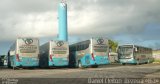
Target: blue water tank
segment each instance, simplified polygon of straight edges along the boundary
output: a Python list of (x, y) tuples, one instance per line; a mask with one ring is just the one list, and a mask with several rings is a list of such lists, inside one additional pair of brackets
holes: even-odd
[(59, 29), (59, 35), (58, 36), (59, 40), (66, 41), (68, 41), (68, 37), (67, 24), (67, 4), (65, 2), (61, 2), (60, 4), (59, 2), (58, 11), (58, 15)]

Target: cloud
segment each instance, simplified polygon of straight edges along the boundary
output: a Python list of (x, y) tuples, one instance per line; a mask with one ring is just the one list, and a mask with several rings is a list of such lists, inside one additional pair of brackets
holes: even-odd
[[(84, 35), (91, 36), (103, 35), (108, 36), (106, 35), (111, 35), (115, 36), (121, 34), (127, 35), (131, 37), (143, 39), (147, 38), (145, 35), (146, 25), (149, 24), (155, 23), (159, 24), (160, 22), (160, 11), (159, 0), (139, 0), (141, 1), (133, 0), (83, 0), (77, 1), (73, 0), (71, 1), (67, 0), (68, 6), (68, 26), (69, 34), (71, 35), (84, 36)], [(0, 4), (0, 13), (1, 11), (0, 18), (0, 30), (1, 28), (0, 34), (1, 32), (0, 40), (9, 40), (14, 39), (20, 36), (30, 36), (39, 37), (56, 36), (58, 33), (58, 24), (57, 15), (58, 17), (57, 9), (58, 3), (61, 1), (59, 0), (13, 0), (15, 1), (10, 0), (6, 0), (1, 3)], [(152, 35), (149, 37), (152, 38)]]

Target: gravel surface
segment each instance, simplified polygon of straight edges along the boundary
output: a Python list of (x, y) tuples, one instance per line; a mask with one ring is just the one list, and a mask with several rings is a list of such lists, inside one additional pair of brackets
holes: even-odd
[(160, 64), (151, 64), (133, 65), (125, 65), (125, 66), (118, 64), (113, 64), (109, 65), (101, 66), (97, 68), (88, 68), (80, 69), (76, 68), (74, 69), (66, 68), (48, 69), (22, 69), (16, 70), (8, 69), (4, 68), (0, 70), (0, 78), (160, 78)]

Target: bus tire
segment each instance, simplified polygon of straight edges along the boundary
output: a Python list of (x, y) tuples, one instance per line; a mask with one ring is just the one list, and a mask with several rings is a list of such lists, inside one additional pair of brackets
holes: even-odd
[(122, 65), (126, 65), (126, 63), (122, 63)]
[(145, 64), (148, 64), (148, 59), (146, 63), (145, 61)]
[(83, 68), (82, 65), (81, 61), (78, 61), (78, 68)]
[(20, 70), (20, 68), (18, 67), (13, 66), (12, 69), (15, 70)]
[(139, 59), (136, 64), (136, 65), (140, 65)]
[(93, 65), (90, 67), (94, 68), (98, 68), (98, 65)]

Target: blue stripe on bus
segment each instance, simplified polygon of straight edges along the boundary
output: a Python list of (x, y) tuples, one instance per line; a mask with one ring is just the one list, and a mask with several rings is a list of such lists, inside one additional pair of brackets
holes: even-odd
[(120, 59), (120, 63), (128, 63), (132, 64), (133, 63), (137, 63), (137, 60), (133, 59)]
[(95, 59), (96, 64), (100, 65), (103, 64), (109, 64), (110, 63), (108, 59), (108, 56), (96, 56)]
[(90, 54), (87, 54), (83, 56), (80, 60), (82, 64), (82, 66), (88, 66), (95, 65), (96, 64), (94, 60), (92, 58)]
[(53, 58), (53, 61), (49, 61), (49, 66), (68, 66), (69, 63), (67, 58)]
[[(134, 59), (120, 59), (120, 63), (125, 63), (134, 64), (138, 62), (138, 60)], [(139, 60), (139, 63), (144, 63), (148, 62), (148, 59), (143, 59)]]
[(22, 66), (27, 67), (38, 67), (39, 65), (39, 60), (37, 58), (33, 57), (21, 57), (20, 62), (19, 63), (16, 59), (16, 56), (10, 56), (11, 66), (15, 66), (16, 67), (20, 66), (24, 67)]
[[(83, 56), (80, 58), (80, 60), (82, 64), (82, 66), (87, 66), (98, 65), (109, 64), (110, 63), (108, 59), (108, 56), (96, 56), (94, 61), (92, 58), (92, 55), (91, 54), (87, 54)], [(77, 64), (78, 66), (78, 63)]]

